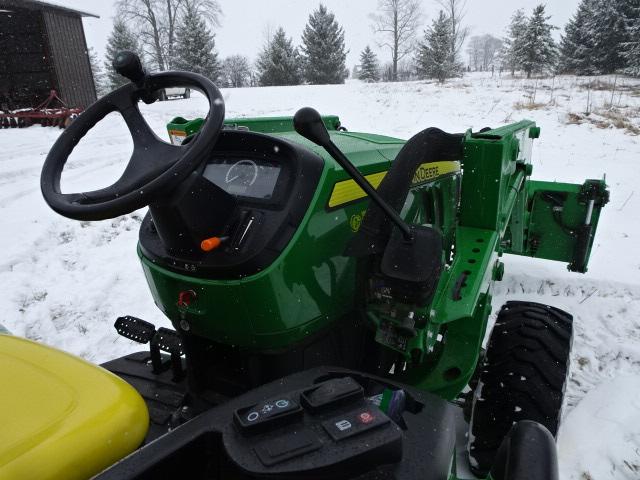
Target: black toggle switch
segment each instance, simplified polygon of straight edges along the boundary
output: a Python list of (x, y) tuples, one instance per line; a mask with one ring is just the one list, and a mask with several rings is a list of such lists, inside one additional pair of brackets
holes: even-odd
[(342, 404), (355, 400), (362, 399), (364, 394), (362, 386), (350, 377), (343, 377), (329, 380), (313, 388), (304, 391), (301, 398), (303, 405), (311, 411), (314, 412), (324, 409), (326, 407)]

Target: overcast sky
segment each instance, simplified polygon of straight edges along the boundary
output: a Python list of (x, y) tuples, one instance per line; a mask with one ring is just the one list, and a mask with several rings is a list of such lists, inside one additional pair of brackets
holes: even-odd
[[(216, 29), (216, 48), (222, 58), (232, 54), (240, 53), (254, 60), (263, 45), (268, 25), (272, 30), (282, 25), (297, 45), (310, 13), (321, 3), (315, 0), (218, 0), (224, 13), (221, 26)], [(375, 12), (378, 0), (322, 0), (324, 4), (333, 12), (345, 31), (345, 41), (348, 52), (347, 64), (349, 68), (358, 63), (360, 53), (368, 43), (378, 54), (382, 62), (390, 61), (390, 53), (376, 47), (376, 36), (372, 33), (370, 14)], [(529, 13), (541, 0), (468, 0), (466, 17), (463, 22), (471, 28), (471, 35), (488, 33), (502, 37), (512, 12), (521, 7)], [(96, 49), (102, 58), (115, 14), (115, 0), (53, 0), (52, 2), (100, 15), (100, 19), (84, 18), (85, 31), (88, 44)], [(558, 39), (565, 24), (577, 7), (579, 0), (550, 0), (545, 3), (552, 23), (561, 28), (554, 33)], [(435, 0), (422, 0), (423, 22), (424, 27), (436, 16), (439, 8)]]

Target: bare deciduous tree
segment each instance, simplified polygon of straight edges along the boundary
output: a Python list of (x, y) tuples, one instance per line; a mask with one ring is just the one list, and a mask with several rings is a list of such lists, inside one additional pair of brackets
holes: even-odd
[(453, 62), (458, 63), (460, 51), (469, 33), (469, 28), (462, 26), (462, 22), (466, 14), (466, 6), (467, 0), (435, 0), (444, 10), (449, 19), (451, 27), (451, 49), (453, 56)]
[(470, 39), (466, 50), (469, 56), (469, 65), (472, 70), (477, 71), (481, 69), (482, 61), (482, 38), (479, 36), (474, 36), (470, 38)]
[(176, 52), (174, 52), (177, 26), (185, 9), (189, 7), (194, 9), (212, 25), (218, 26), (222, 12), (217, 0), (118, 0), (116, 4), (119, 13), (127, 22), (131, 22), (137, 27), (140, 37), (140, 41), (146, 54), (156, 63), (159, 70), (171, 69)]
[(416, 0), (379, 0), (378, 5), (378, 13), (370, 15), (374, 23), (373, 28), (375, 33), (380, 33), (385, 39), (377, 44), (381, 47), (386, 47), (390, 49), (392, 55), (391, 74), (393, 81), (397, 80), (398, 74), (398, 62), (413, 50), (415, 35), (420, 23), (421, 15), (420, 1)]
[(478, 36), (472, 36), (469, 41), (467, 48), (467, 52), (469, 55), (469, 64), (472, 69), (476, 71), (486, 71), (494, 64), (498, 53), (502, 45), (502, 41), (499, 39), (489, 34)]
[(249, 60), (247, 57), (240, 55), (232, 55), (224, 60), (222, 67), (224, 77), (226, 82), (233, 87), (243, 87), (249, 84), (252, 72)]
[(498, 54), (502, 46), (502, 40), (493, 36), (489, 34), (486, 34), (481, 37), (482, 39), (482, 60), (483, 70), (487, 70), (493, 66), (495, 66), (498, 56)]

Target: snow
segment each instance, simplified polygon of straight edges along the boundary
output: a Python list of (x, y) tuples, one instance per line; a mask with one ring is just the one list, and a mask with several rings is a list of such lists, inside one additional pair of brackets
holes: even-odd
[(562, 454), (561, 477), (566, 480), (577, 479), (581, 480), (606, 478), (635, 479), (640, 478), (640, 465), (637, 460), (640, 447), (640, 400), (638, 394), (640, 390), (640, 373), (633, 375), (620, 375), (613, 379), (603, 382), (590, 391), (567, 417), (559, 438), (559, 447)]
[[(640, 205), (640, 138), (621, 128), (604, 128), (588, 121), (578, 124), (568, 123), (567, 112), (583, 113), (589, 100), (594, 108), (603, 109), (612, 96), (610, 91), (582, 88), (589, 80), (562, 76), (542, 81), (490, 77), (478, 74), (440, 85), (426, 82), (364, 84), (356, 81), (336, 86), (303, 86), (224, 90), (227, 116), (291, 115), (300, 107), (310, 105), (327, 114), (337, 114), (349, 130), (393, 135), (406, 138), (426, 127), (437, 126), (449, 132), (499, 125), (525, 118), (536, 120), (543, 131), (533, 148), (534, 179), (580, 182), (606, 174), (612, 200), (603, 212), (588, 274), (570, 274), (562, 264), (511, 256), (505, 257), (506, 273), (503, 281), (496, 284), (494, 313), (508, 298), (548, 303), (573, 313), (575, 320), (574, 346), (559, 451), (562, 479), (627, 479), (640, 477)], [(135, 250), (142, 211), (102, 222), (76, 222), (60, 217), (46, 206), (39, 191), (39, 174), (44, 159), (60, 130), (37, 127), (0, 130), (0, 219), (3, 230), (0, 240), (1, 323), (15, 334), (48, 343), (98, 363), (140, 348), (118, 335), (112, 327), (116, 317), (127, 313), (163, 326), (170, 325), (151, 301)], [(133, 146), (121, 118), (108, 118), (83, 139), (73, 155), (63, 179), (63, 191), (86, 190), (104, 186), (118, 178)], [(141, 107), (153, 129), (166, 139), (165, 123), (177, 115), (189, 118), (206, 113), (205, 99), (194, 94), (193, 98)], [(640, 124), (640, 87), (632, 79), (619, 79), (614, 101), (636, 127)], [(516, 110), (515, 103), (528, 104), (535, 88), (535, 109)]]

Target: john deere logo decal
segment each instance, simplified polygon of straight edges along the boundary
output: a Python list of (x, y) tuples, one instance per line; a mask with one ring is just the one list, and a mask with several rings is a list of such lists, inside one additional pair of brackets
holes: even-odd
[(412, 180), (413, 185), (428, 181), (437, 177), (440, 175), (438, 166), (432, 166), (429, 164), (422, 164), (416, 171)]
[(350, 227), (353, 232), (357, 232), (359, 229), (362, 222), (362, 214), (355, 214), (351, 216), (349, 224), (350, 224)]
[(366, 210), (361, 211), (361, 212), (354, 214), (350, 217), (349, 224), (352, 231), (355, 232), (359, 231), (361, 224), (366, 212)]

